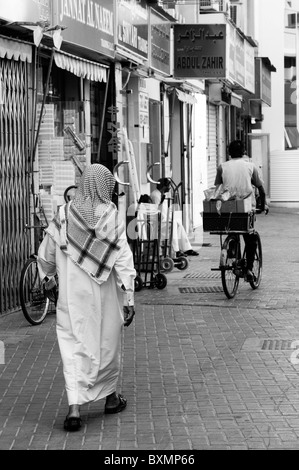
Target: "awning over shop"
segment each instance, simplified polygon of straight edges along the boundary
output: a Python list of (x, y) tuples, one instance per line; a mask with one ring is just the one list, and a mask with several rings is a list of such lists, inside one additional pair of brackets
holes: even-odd
[(238, 107), (236, 108), (241, 108), (242, 106), (242, 96), (240, 96), (232, 92), (231, 95), (231, 103), (229, 103), (233, 106)]
[(12, 59), (17, 61), (20, 60), (24, 62), (26, 61), (30, 63), (32, 62), (32, 47), (29, 45), (19, 41), (15, 41), (0, 37), (0, 58)]
[(195, 97), (176, 88), (176, 93), (179, 100), (188, 104), (193, 104), (197, 103), (197, 101)]
[(85, 59), (79, 58), (70, 54), (63, 52), (54, 52), (54, 58), (56, 66), (60, 68), (68, 71), (79, 77), (87, 79), (92, 81), (103, 82), (107, 82), (107, 73), (108, 67), (95, 62), (92, 62)]

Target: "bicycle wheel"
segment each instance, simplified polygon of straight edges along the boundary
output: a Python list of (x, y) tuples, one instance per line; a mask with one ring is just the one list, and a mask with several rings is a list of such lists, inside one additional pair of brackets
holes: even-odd
[(19, 288), (20, 301), (23, 313), (26, 319), (30, 324), (35, 325), (41, 324), (48, 313), (50, 302), (49, 298), (45, 295), (45, 291), (40, 279), (38, 271), (38, 267), (36, 257), (32, 257), (27, 260), (21, 272)]
[(260, 237), (258, 233), (256, 233), (257, 239), (257, 246), (254, 261), (252, 272), (253, 272), (253, 280), (249, 281), (249, 283), (252, 288), (253, 289), (257, 289), (259, 286), (261, 281), (262, 275), (262, 248), (261, 241)]
[(228, 235), (223, 244), (220, 261), (221, 275), (222, 284), (225, 295), (230, 299), (236, 295), (238, 289), (239, 281), (239, 277), (236, 270), (237, 261), (239, 257), (240, 253), (240, 241), (238, 236), (232, 235)]

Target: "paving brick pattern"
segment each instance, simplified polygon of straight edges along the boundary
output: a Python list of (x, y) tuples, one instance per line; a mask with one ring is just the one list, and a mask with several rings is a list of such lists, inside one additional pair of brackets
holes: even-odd
[[(55, 330), (55, 315), (49, 316), (41, 326), (31, 327), (20, 312), (0, 316), (0, 340), (5, 344), (5, 364), (0, 365), (0, 450), (139, 450), (162, 451), (198, 450), (299, 449), (299, 362), (295, 345), (291, 348), (292, 341), (299, 340), (298, 290), (299, 252), (298, 212), (273, 210), (267, 217), (259, 216), (258, 227), (262, 238), (264, 258), (263, 280), (259, 289), (254, 291), (244, 283), (240, 283), (239, 293), (233, 300), (227, 300), (223, 292), (193, 293), (180, 293), (179, 287), (221, 286), (221, 278), (209, 275), (212, 266), (216, 267), (219, 259), (219, 237), (204, 234), (205, 247), (195, 246), (201, 255), (191, 258), (187, 271), (175, 269), (167, 275), (168, 283), (165, 289), (144, 289), (136, 295), (136, 317), (133, 324), (123, 334), (123, 367), (118, 388), (128, 397), (128, 409), (117, 415), (103, 415), (104, 401), (82, 407), (83, 428), (77, 433), (66, 433), (62, 428), (67, 409), (67, 403)], [(260, 349), (264, 339), (285, 340), (289, 347), (275, 350)]]

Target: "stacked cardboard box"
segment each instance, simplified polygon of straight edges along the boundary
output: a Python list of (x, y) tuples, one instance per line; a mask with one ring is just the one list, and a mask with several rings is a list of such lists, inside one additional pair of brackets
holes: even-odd
[(250, 212), (252, 209), (252, 204), (251, 197), (247, 197), (246, 199), (236, 199), (225, 201), (217, 200), (203, 201), (203, 211), (207, 213), (246, 213)]
[(48, 223), (52, 220), (57, 210), (57, 205), (56, 201), (54, 201), (52, 196), (45, 192), (41, 194), (41, 202), (46, 218)]
[[(41, 139), (46, 138), (54, 137), (54, 104), (47, 104), (44, 106), (39, 136)], [(39, 122), (41, 109), (41, 105), (38, 105), (37, 112), (37, 123)]]
[(65, 190), (67, 187), (75, 184), (75, 167), (71, 161), (57, 161), (53, 163), (53, 177), (52, 194), (59, 195), (63, 195)]

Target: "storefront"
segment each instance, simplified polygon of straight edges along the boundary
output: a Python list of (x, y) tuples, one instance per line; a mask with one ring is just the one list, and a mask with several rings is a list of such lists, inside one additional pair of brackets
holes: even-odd
[(12, 310), (17, 306), (19, 301), (17, 288), (19, 278), (20, 268), (29, 248), (25, 225), (29, 218), (29, 213), (27, 203), (28, 182), (26, 177), (29, 158), (29, 127), (28, 112), (29, 108), (28, 93), (29, 72), (32, 61), (32, 49), (30, 44), (0, 37), (0, 227), (0, 314)]
[(33, 153), (33, 160), (38, 180), (34, 186), (39, 189), (42, 205), (48, 220), (52, 218), (58, 207), (64, 203), (64, 192), (67, 187), (76, 184), (86, 163), (101, 162), (112, 169), (113, 163), (109, 161), (108, 153), (98, 151), (103, 147), (100, 143), (100, 136), (102, 127), (103, 107), (104, 97), (106, 93), (108, 73), (109, 68), (94, 62), (85, 60), (67, 53), (43, 48), (38, 57), (36, 83), (37, 89), (36, 122), (35, 126), (37, 131), (36, 149)]
[[(29, 255), (37, 249), (39, 231), (32, 226), (49, 222), (57, 209), (64, 201), (63, 195), (66, 187), (76, 183), (86, 163), (101, 162), (112, 170), (117, 161), (109, 143), (111, 139), (107, 119), (111, 118), (110, 111), (115, 102), (114, 61), (114, 43), (115, 27), (113, 2), (100, 0), (85, 5), (80, 12), (69, 8), (65, 2), (42, 2), (37, 5), (33, 0), (12, 0), (11, 4), (0, 5), (1, 33), (5, 33), (0, 45), (1, 185), (1, 313), (15, 309), (19, 306), (18, 287), (21, 268)], [(22, 41), (15, 41), (13, 36), (24, 37)]]
[(34, 23), (48, 21), (52, 15), (47, 1), (37, 5), (33, 0), (13, 0), (0, 3), (0, 243), (1, 248), (0, 259), (0, 314), (10, 312), (19, 307), (19, 295), (18, 288), (20, 273), (25, 260), (31, 251), (31, 230), (26, 229), (27, 224), (30, 225), (30, 206), (29, 202), (30, 186), (30, 169), (32, 126), (32, 70), (34, 62), (34, 48), (32, 38), (32, 32), (23, 27), (23, 23), (29, 22)]
[(242, 110), (243, 100), (240, 91), (245, 90), (249, 93), (254, 92), (254, 44), (230, 23), (224, 14), (205, 14), (199, 24), (179, 25), (174, 25), (174, 72), (176, 77), (185, 78), (196, 78), (205, 80), (205, 91), (207, 99), (207, 120), (206, 124), (207, 132), (207, 155), (208, 187), (213, 185), (218, 164), (227, 159), (227, 147), (230, 140), (238, 138), (244, 140), (246, 131), (242, 117)]
[(169, 123), (168, 122), (168, 98), (161, 87), (162, 79), (170, 76), (170, 21), (171, 17), (158, 9), (149, 8), (146, 1), (137, 2), (118, 2), (117, 15), (117, 30), (116, 57), (121, 75), (119, 80), (120, 86), (117, 90), (117, 107), (123, 111), (119, 116), (120, 131), (122, 142), (122, 160), (128, 160), (124, 143), (124, 129), (133, 145), (136, 174), (130, 165), (124, 165), (119, 169), (120, 181), (130, 181), (130, 186), (120, 185), (126, 194), (128, 206), (142, 194), (149, 194), (156, 184), (150, 181), (155, 181), (168, 172), (168, 161), (167, 156)]

